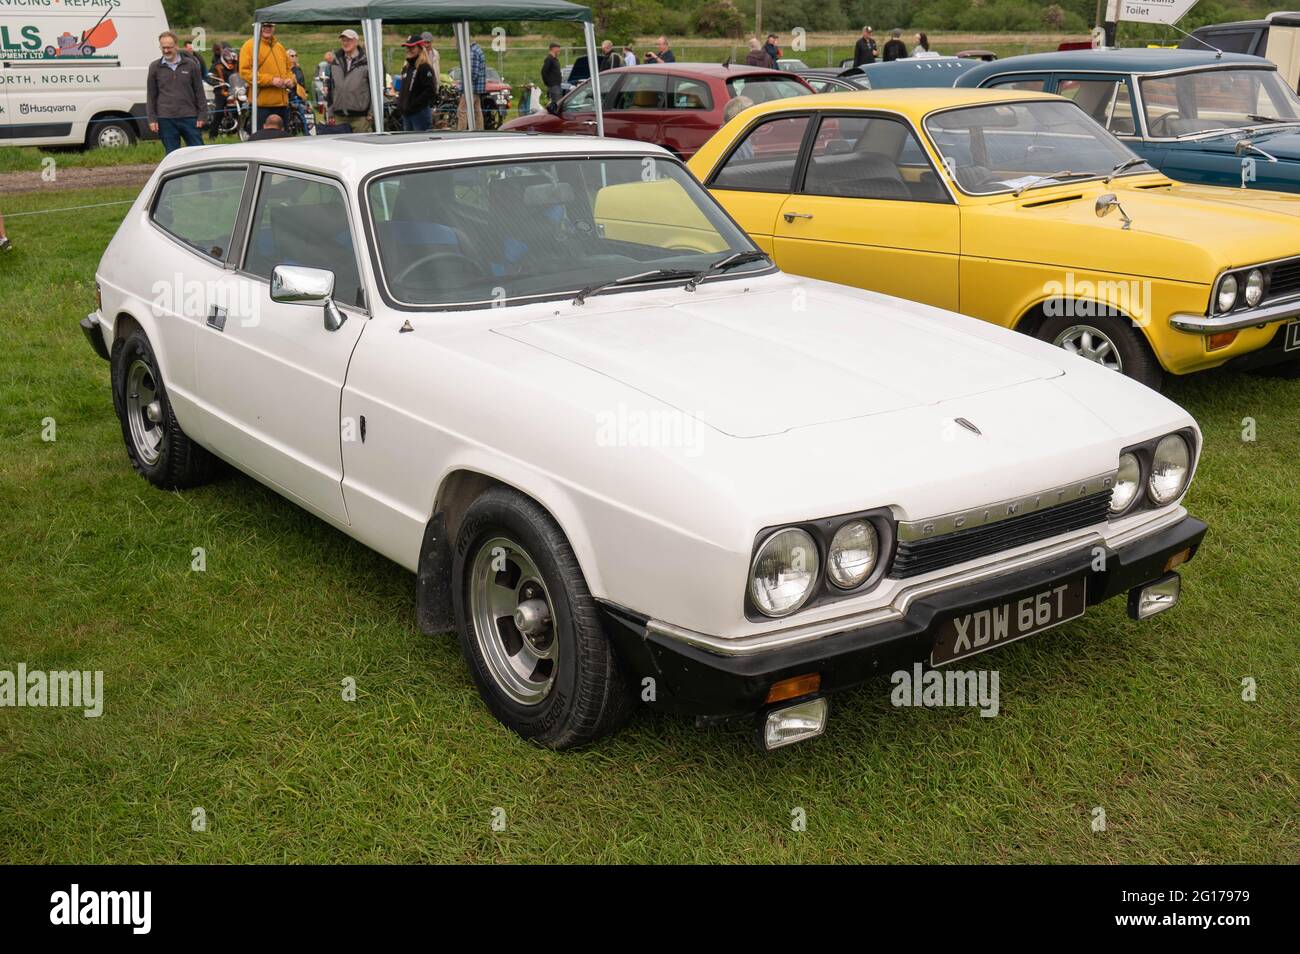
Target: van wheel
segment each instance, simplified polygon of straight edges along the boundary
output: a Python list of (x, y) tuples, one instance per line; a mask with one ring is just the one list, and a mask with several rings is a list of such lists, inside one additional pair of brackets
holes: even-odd
[(1049, 318), (1040, 325), (1036, 334), (1038, 338), (1109, 369), (1122, 373), (1157, 391), (1161, 390), (1164, 382), (1164, 373), (1144, 337), (1127, 318), (1105, 315), (1086, 318), (1063, 316)]
[(497, 719), (526, 739), (554, 750), (586, 745), (613, 731), (632, 710), (632, 694), (616, 655), (603, 630), (596, 603), (588, 589), (571, 546), (551, 516), (531, 499), (507, 488), (494, 488), (481, 495), (465, 513), (452, 558), (453, 605), (462, 651), (479, 694)]
[(115, 342), (111, 355), (111, 377), (114, 405), (119, 418), (128, 456), (135, 470), (159, 488), (172, 489), (194, 486), (204, 482), (211, 476), (214, 461), (210, 454), (186, 435), (175, 418), (150, 342), (142, 330), (137, 329)]
[(135, 133), (128, 121), (115, 119), (92, 122), (87, 144), (90, 148), (120, 148), (132, 145), (135, 140)]

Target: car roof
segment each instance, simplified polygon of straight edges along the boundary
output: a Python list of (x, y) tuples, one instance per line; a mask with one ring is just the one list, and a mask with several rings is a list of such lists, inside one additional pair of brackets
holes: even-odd
[(675, 62), (662, 64), (656, 63), (648, 63), (622, 67), (600, 72), (616, 74), (618, 73), (651, 72), (727, 78), (731, 76), (761, 74), (769, 74), (779, 76), (788, 76), (790, 71), (775, 70), (762, 67), (752, 67), (741, 64), (726, 66), (716, 63)]
[(320, 137), (308, 136), (184, 148), (170, 153), (159, 166), (168, 173), (199, 163), (255, 161), (269, 165), (282, 165), (333, 176), (354, 183), (373, 172), (401, 166), (452, 161), (527, 158), (531, 156), (662, 153), (666, 157), (671, 154), (657, 146), (633, 140), (605, 137), (537, 134), (533, 133), (432, 131), (396, 133), (366, 133)]
[(1024, 72), (1103, 71), (1121, 73), (1151, 73), (1208, 67), (1248, 67), (1277, 69), (1272, 63), (1264, 58), (1242, 54), (1227, 53), (1219, 54), (1211, 50), (1171, 49), (1093, 49), (1062, 51), (1021, 55), (981, 64), (963, 74), (959, 81), (963, 86), (975, 84), (993, 75)]
[(883, 109), (898, 112), (918, 122), (931, 112), (952, 107), (982, 105), (1000, 102), (1022, 102), (1028, 100), (1062, 101), (1059, 96), (1035, 92), (974, 89), (956, 89), (949, 87), (927, 87), (877, 90), (860, 90), (824, 93), (806, 97), (793, 97), (761, 103), (744, 111), (744, 115), (787, 110), (810, 110), (831, 111), (844, 108)]

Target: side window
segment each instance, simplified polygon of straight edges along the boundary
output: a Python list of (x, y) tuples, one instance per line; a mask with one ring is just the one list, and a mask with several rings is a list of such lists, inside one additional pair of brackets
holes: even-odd
[(1058, 81), (1056, 90), (1057, 94), (1073, 100), (1096, 121), (1115, 135), (1135, 135), (1136, 129), (1127, 82), (1112, 80), (1085, 80), (1064, 78)]
[[(933, 202), (947, 202), (945, 192), (914, 134), (907, 124), (896, 119), (862, 116), (834, 117), (834, 134), (830, 136), (819, 135), (811, 152), (803, 193), (853, 198)], [(823, 131), (832, 120), (828, 117), (823, 123)]]
[(246, 169), (219, 169), (188, 173), (167, 179), (161, 186), (152, 211), (152, 220), (168, 233), (203, 254), (220, 261), (229, 250), (246, 178)]
[(255, 204), (244, 267), (246, 271), (269, 280), (275, 265), (285, 264), (328, 269), (335, 273), (335, 299), (343, 304), (364, 305), (364, 300), (345, 198), (339, 187), (331, 182), (280, 173), (266, 172), (262, 176)]
[[(587, 81), (578, 88), (563, 102), (562, 113), (577, 113), (594, 112), (594, 102), (591, 82)], [(620, 77), (618, 74), (606, 74), (602, 73), (599, 78), (600, 88), (604, 97), (603, 102), (606, 109), (610, 108), (609, 94)]]
[(1044, 77), (1022, 77), (996, 80), (987, 84), (987, 88), (993, 88), (1011, 90), (1043, 92), (1045, 88), (1046, 82)]
[(667, 82), (668, 78), (666, 74), (649, 73), (635, 73), (628, 76), (615, 93), (610, 108), (611, 110), (662, 109), (666, 108)]
[(807, 115), (769, 120), (752, 129), (739, 144), (713, 178), (711, 187), (721, 189), (740, 189), (784, 193), (791, 191), (794, 172), (797, 165), (803, 139), (810, 120)]
[(713, 99), (707, 84), (695, 79), (680, 77), (674, 77), (670, 97), (670, 109), (690, 109), (707, 110), (713, 108)]

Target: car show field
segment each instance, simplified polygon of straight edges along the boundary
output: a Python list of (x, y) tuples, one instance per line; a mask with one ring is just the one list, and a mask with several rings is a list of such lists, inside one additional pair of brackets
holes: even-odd
[[(835, 712), (839, 743), (800, 746), (758, 763), (745, 728), (696, 729), (688, 719), (643, 712), (612, 742), (568, 755), (533, 748), (483, 714), (451, 636), (424, 638), (414, 626), (411, 575), (245, 477), (231, 474), (188, 494), (151, 491), (122, 461), (120, 429), (105, 411), (109, 375), (74, 326), (90, 295), (89, 275), (127, 207), (133, 188), (10, 198), (10, 215), (89, 205), (75, 220), (53, 214), (6, 263), (16, 281), (0, 303), (5, 362), (3, 496), (17, 502), (0, 534), (9, 558), (0, 618), (11, 652), (34, 668), (84, 667), (109, 671), (105, 721), (34, 709), (9, 711), (0, 726), (0, 759), (11, 782), (1, 797), (0, 834), (8, 857), (50, 861), (488, 861), (1007, 861), (1293, 861), (1296, 736), (1287, 724), (1296, 692), (1290, 568), (1300, 564), (1300, 516), (1291, 473), (1300, 448), (1300, 403), (1291, 382), (1227, 373), (1177, 381), (1168, 392), (1201, 422), (1206, 450), (1189, 505), (1213, 526), (1178, 611), (1136, 624), (1117, 605), (997, 652), (1003, 691), (999, 718), (982, 720), (975, 711), (894, 708), (884, 676), (840, 697)], [(205, 807), (211, 826), (202, 838), (188, 828), (193, 808)], [(495, 807), (510, 820), (504, 836), (488, 827)], [(1242, 702), (1243, 679), (1258, 678), (1257, 701)], [(807, 831), (790, 831), (793, 810), (807, 811)], [(341, 701), (341, 683), (356, 679), (356, 703)], [(1110, 821), (1104, 834), (1089, 828), (1098, 806)], [(194, 547), (205, 548), (206, 571), (193, 571)], [(57, 440), (41, 440), (44, 419), (56, 421)]]

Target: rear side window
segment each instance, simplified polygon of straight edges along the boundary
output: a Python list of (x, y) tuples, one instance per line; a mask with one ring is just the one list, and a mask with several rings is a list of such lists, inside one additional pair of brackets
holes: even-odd
[(1041, 77), (1022, 77), (996, 80), (985, 85), (990, 88), (1040, 92), (1044, 91), (1046, 83), (1045, 79)]
[(285, 264), (332, 270), (335, 276), (335, 298), (339, 303), (364, 306), (364, 301), (345, 199), (339, 187), (329, 182), (292, 175), (268, 172), (263, 174), (254, 208), (245, 266), (247, 272), (269, 280), (275, 266)]
[(610, 108), (614, 110), (653, 109), (665, 109), (668, 75), (646, 73), (629, 75), (615, 93)]
[(745, 96), (756, 104), (778, 99), (811, 94), (811, 90), (798, 80), (774, 74), (761, 74), (730, 79), (726, 82), (731, 97)]
[(217, 169), (192, 172), (172, 177), (163, 182), (154, 204), (152, 219), (159, 227), (197, 251), (218, 261), (223, 260), (229, 248), (238, 214), (246, 177), (245, 169)]
[(913, 132), (905, 123), (891, 118), (855, 116), (825, 118), (811, 153), (803, 191), (809, 194), (854, 198), (908, 201), (945, 202), (947, 197)]
[(670, 94), (670, 109), (690, 109), (707, 110), (713, 107), (712, 95), (706, 83), (696, 79), (681, 77), (674, 77)]
[(711, 187), (719, 189), (734, 189), (782, 193), (790, 192), (805, 132), (811, 119), (807, 115), (769, 120), (757, 126), (745, 136), (713, 178)]

